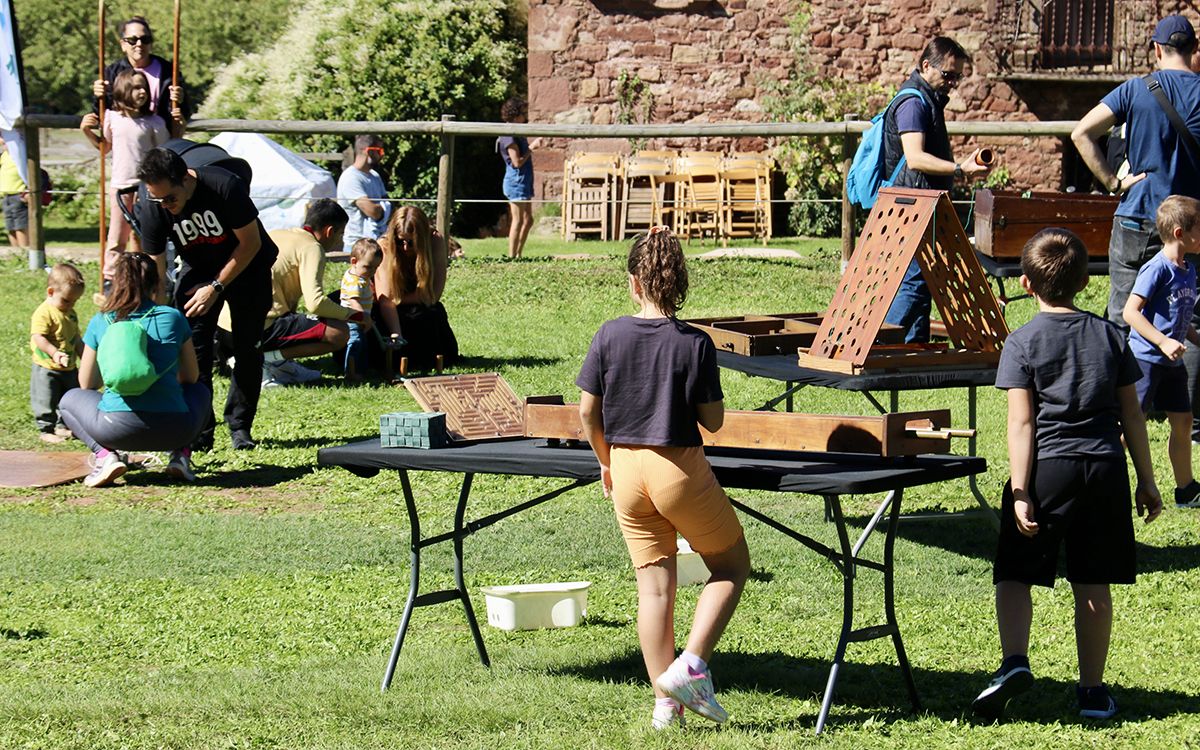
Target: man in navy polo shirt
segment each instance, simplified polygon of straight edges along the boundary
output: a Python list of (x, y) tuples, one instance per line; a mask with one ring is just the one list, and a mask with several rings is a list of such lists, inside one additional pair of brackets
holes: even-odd
[[(1139, 77), (1122, 83), (1081, 119), (1072, 134), (1072, 141), (1100, 185), (1122, 197), (1115, 213), (1109, 252), (1110, 293), (1107, 317), (1128, 335), (1122, 312), (1140, 267), (1161, 249), (1162, 244), (1155, 226), (1155, 214), (1160, 203), (1172, 193), (1200, 199), (1200, 154), (1192, 154), (1150, 89), (1150, 81)], [(1152, 36), (1157, 69), (1151, 74), (1194, 138), (1200, 140), (1200, 77), (1190, 70), (1191, 58), (1198, 44), (1194, 27), (1184, 16), (1172, 15), (1160, 20)], [(1126, 124), (1126, 145), (1130, 176), (1118, 178), (1107, 161), (1098, 141), (1115, 125)]]

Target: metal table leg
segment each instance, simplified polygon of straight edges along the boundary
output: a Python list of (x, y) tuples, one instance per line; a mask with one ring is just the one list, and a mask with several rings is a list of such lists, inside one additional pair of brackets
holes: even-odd
[[(381, 692), (389, 688), (411, 619), (412, 611), (416, 608), (457, 600), (461, 603), (481, 662), (486, 667), (490, 667), (490, 662), (465, 581), (463, 541), (468, 535), (510, 516), (548, 501), (570, 490), (590, 484), (596, 480), (579, 480), (475, 521), (465, 522), (465, 513), (475, 474), (465, 472), (455, 512), (453, 530), (432, 537), (422, 538), (418, 514), (407, 471), (402, 469), (399, 474), (410, 525), (410, 584), (403, 613), (381, 686)], [(421, 550), (448, 541), (453, 542), (455, 588), (419, 594)]]
[[(973, 496), (983, 511), (983, 514), (995, 531), (999, 532), (1000, 522), (998, 514), (985, 497), (979, 487), (976, 475), (972, 474), (968, 477), (969, 486)], [(977, 456), (977, 438), (974, 432), (977, 426), (977, 386), (971, 385), (968, 389), (968, 427), (973, 431), (968, 440), (968, 455), (972, 457)]]
[[(920, 701), (901, 637), (894, 605), (894, 542), (899, 519), (902, 491), (898, 489), (887, 495), (855, 543), (851, 546), (839, 496), (828, 496), (827, 500), (836, 522), (841, 550), (841, 554), (832, 558), (843, 574), (843, 622), (814, 733), (819, 734), (823, 731), (831, 706), (840, 668), (844, 662), (847, 646), (852, 642), (860, 642), (891, 637), (914, 711), (920, 710)], [(886, 623), (855, 629), (853, 623), (854, 581), (858, 567), (867, 567), (881, 572), (884, 577)], [(883, 562), (876, 562), (858, 557), (869, 537), (876, 529), (885, 512), (889, 513), (885, 536)]]

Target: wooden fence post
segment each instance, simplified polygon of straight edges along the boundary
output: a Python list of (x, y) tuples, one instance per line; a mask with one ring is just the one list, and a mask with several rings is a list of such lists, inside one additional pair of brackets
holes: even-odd
[(843, 179), (843, 184), (841, 208), (841, 246), (842, 268), (847, 265), (852, 255), (854, 247), (854, 232), (855, 220), (854, 205), (850, 202), (846, 189), (846, 180), (860, 136), (849, 131), (848, 123), (859, 118), (857, 114), (845, 114), (843, 119), (846, 129), (843, 135), (841, 172)]
[[(452, 214), (453, 194), (453, 161), (455, 140), (454, 135), (443, 131), (441, 135), (441, 149), (438, 168), (438, 187), (436, 217), (436, 228), (443, 238), (449, 238), (449, 227)], [(443, 123), (454, 119), (454, 115), (442, 115), (441, 119)]]
[(26, 125), (24, 129), (24, 136), (26, 148), (26, 161), (28, 180), (28, 237), (29, 241), (28, 260), (30, 270), (41, 270), (46, 264), (45, 246), (43, 228), (43, 215), (41, 199), (43, 188), (41, 176), (40, 153), (40, 131), (37, 127)]

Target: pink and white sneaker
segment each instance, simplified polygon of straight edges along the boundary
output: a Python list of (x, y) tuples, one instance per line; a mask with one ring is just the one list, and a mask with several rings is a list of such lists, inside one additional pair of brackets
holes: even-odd
[(654, 681), (658, 688), (690, 709), (719, 724), (727, 721), (728, 713), (716, 700), (711, 678), (707, 670), (699, 674), (694, 674), (680, 656)]
[(652, 728), (657, 731), (667, 730), (673, 726), (677, 726), (681, 729), (685, 728), (685, 710), (682, 704), (673, 701), (669, 704), (656, 703), (652, 716)]

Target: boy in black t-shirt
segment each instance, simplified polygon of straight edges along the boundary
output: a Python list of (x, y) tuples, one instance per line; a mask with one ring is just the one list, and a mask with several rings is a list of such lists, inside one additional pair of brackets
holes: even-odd
[[(145, 183), (149, 203), (138, 201), (137, 212), (144, 252), (163, 259), (168, 239), (175, 243), (182, 265), (173, 303), (190, 321), (202, 382), (211, 389), (215, 331), (222, 303), (229, 305), (235, 361), (225, 411), (234, 449), (254, 448), (251, 430), (261, 389), (263, 356), (258, 346), (272, 300), (271, 269), (278, 250), (262, 226), (244, 180), (217, 166), (189, 169), (180, 156), (163, 147), (149, 151), (138, 167), (138, 178)], [(215, 417), (210, 413), (208, 423), (192, 449), (208, 450), (212, 445)]]
[(988, 687), (972, 702), (975, 714), (999, 719), (1011, 698), (1032, 686), (1033, 678), (1027, 657), (1032, 616), (1031, 585), (1053, 586), (1059, 547), (1065, 541), (1068, 577), (1074, 594), (1079, 676), (1077, 695), (1081, 717), (1108, 719), (1118, 710), (1102, 679), (1112, 626), (1111, 583), (1134, 583), (1136, 570), (1128, 477), (1121, 439), (1123, 433), (1137, 475), (1136, 508), (1148, 523), (1158, 516), (1163, 506), (1153, 476), (1145, 424), (1134, 385), (1141, 374), (1123, 336), (1112, 323), (1074, 307), (1074, 296), (1087, 285), (1087, 251), (1077, 236), (1063, 229), (1043, 229), (1023, 248), (1021, 285), (1038, 301), (1039, 315), (1009, 336), (1002, 353), (995, 386), (1007, 391), (1010, 476), (1002, 502), (1001, 530), (993, 576), (1003, 662)]

